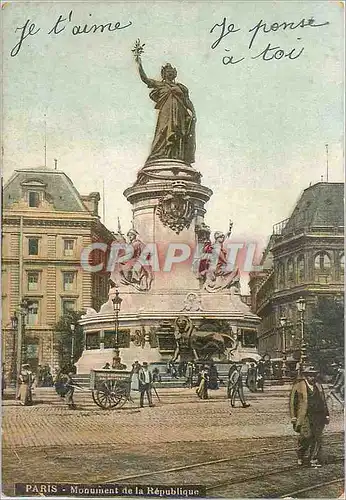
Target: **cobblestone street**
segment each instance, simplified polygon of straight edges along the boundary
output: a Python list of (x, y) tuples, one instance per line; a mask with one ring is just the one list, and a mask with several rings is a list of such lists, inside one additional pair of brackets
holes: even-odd
[(3, 426), (4, 434), (4, 447), (20, 447), (59, 446), (68, 443), (75, 445), (148, 443), (166, 443), (184, 441), (204, 441), (225, 440), (231, 437), (245, 438), (284, 435), (292, 435), (290, 421), (287, 411), (287, 399), (277, 392), (272, 391), (270, 410), (267, 406), (265, 395), (259, 394), (255, 396), (251, 395), (251, 407), (247, 409), (235, 408), (230, 416), (230, 406), (225, 397), (225, 389), (211, 392), (212, 399), (205, 401), (199, 400), (192, 389), (172, 389), (168, 392), (160, 390), (160, 400), (154, 408), (146, 407), (140, 410), (137, 401), (120, 410), (106, 411), (100, 409), (91, 401), (91, 396), (77, 395), (76, 400), (79, 410), (69, 410), (63, 403), (52, 405), (48, 402), (29, 407), (5, 406)]
[[(4, 490), (6, 494), (13, 495), (13, 483), (19, 480), (18, 473), (20, 469), (20, 481), (63, 482), (97, 482), (118, 480), (122, 478), (151, 471), (220, 459), (240, 453), (259, 452), (270, 449), (274, 446), (276, 450), (288, 449), (290, 462), (295, 462), (294, 450), (296, 437), (292, 429), (288, 412), (288, 388), (271, 387), (264, 393), (245, 393), (251, 405), (247, 408), (231, 408), (225, 396), (225, 389), (210, 392), (211, 399), (204, 401), (198, 399), (193, 389), (159, 389), (160, 401), (156, 400), (156, 407), (138, 409), (138, 398), (121, 410), (104, 411), (94, 405), (89, 394), (77, 394), (76, 399), (78, 410), (69, 410), (62, 400), (48, 391), (38, 390), (35, 397), (42, 402), (30, 407), (21, 407), (14, 401), (4, 401), (3, 424), (3, 472)], [(329, 436), (338, 436), (338, 442), (342, 443), (342, 412), (337, 409), (332, 411), (331, 422), (325, 432), (325, 449), (328, 454)], [(276, 455), (267, 455), (266, 460), (266, 471), (275, 465)], [(183, 484), (196, 483), (191, 473), (179, 479)], [(206, 485), (213, 475), (205, 478)], [(149, 477), (146, 484), (151, 484)]]

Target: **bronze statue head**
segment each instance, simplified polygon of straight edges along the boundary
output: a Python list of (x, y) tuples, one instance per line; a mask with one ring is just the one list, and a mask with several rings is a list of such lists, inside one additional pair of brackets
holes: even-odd
[(164, 66), (162, 66), (161, 71), (161, 75), (163, 80), (173, 81), (176, 77), (177, 76), (177, 72), (176, 68), (172, 67), (173, 66), (169, 63), (168, 63)]
[(178, 316), (176, 320), (176, 326), (180, 334), (188, 331), (191, 326), (192, 323), (189, 317), (182, 315), (180, 316)]

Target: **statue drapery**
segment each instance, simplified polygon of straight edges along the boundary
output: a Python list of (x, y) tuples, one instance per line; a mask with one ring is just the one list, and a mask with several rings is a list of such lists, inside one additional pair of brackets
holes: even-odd
[(190, 112), (188, 90), (183, 84), (164, 81), (149, 80), (148, 87), (155, 89), (150, 92), (150, 98), (156, 103), (155, 107), (158, 111), (158, 115), (155, 133), (148, 161), (155, 159), (164, 158), (179, 159), (189, 164), (195, 162), (195, 119)]

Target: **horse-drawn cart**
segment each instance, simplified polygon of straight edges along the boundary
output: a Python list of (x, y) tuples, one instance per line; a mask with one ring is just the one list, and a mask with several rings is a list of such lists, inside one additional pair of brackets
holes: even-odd
[(131, 402), (131, 385), (132, 371), (101, 369), (93, 369), (90, 374), (90, 388), (92, 392), (92, 398), (97, 405), (103, 409), (121, 408), (129, 399)]

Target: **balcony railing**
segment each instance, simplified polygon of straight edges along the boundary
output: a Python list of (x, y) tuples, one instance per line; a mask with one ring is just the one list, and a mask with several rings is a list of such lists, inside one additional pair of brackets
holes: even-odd
[(276, 235), (282, 235), (283, 230), (287, 224), (289, 220), (289, 218), (286, 218), (273, 226), (273, 234)]

